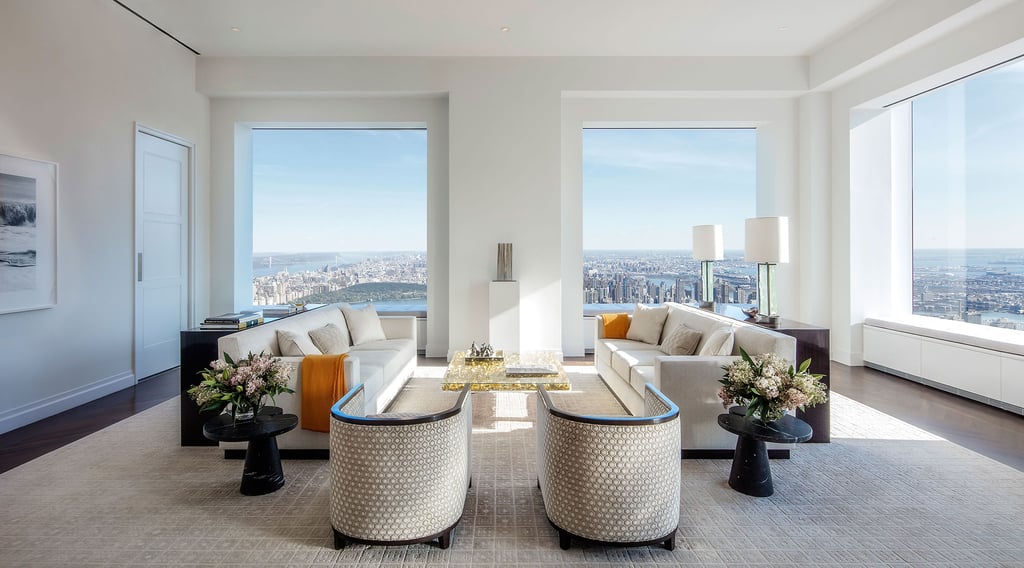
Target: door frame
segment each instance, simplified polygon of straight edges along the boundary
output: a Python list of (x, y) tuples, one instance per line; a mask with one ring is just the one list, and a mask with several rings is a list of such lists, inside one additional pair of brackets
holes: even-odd
[(140, 134), (145, 134), (185, 147), (188, 154), (188, 181), (186, 191), (187, 210), (185, 215), (186, 229), (186, 273), (185, 277), (186, 291), (186, 328), (195, 327), (195, 304), (196, 274), (195, 267), (196, 255), (195, 251), (196, 245), (196, 193), (197, 173), (196, 144), (186, 139), (135, 121), (133, 133), (133, 196), (132, 283), (133, 312), (132, 335), (132, 367), (135, 384), (139, 381), (136, 358), (138, 345), (138, 299), (136, 293), (136, 284), (139, 270), (138, 261), (137, 208), (139, 193), (138, 177), (140, 165), (137, 161)]

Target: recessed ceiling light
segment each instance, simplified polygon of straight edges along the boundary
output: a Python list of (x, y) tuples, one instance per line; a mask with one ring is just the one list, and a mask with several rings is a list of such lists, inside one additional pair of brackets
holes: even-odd
[(233, 32), (240, 32), (241, 30), (241, 28), (233, 26), (229, 29)]
[(510, 31), (510, 27), (506, 26), (504, 26), (500, 28), (501, 33), (502, 32), (508, 32)]

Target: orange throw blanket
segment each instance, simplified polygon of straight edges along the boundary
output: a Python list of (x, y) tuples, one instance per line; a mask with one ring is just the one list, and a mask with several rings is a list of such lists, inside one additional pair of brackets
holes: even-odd
[(344, 362), (348, 354), (339, 355), (308, 355), (304, 357), (302, 364), (301, 389), (301, 428), (321, 432), (330, 432), (330, 409), (347, 391), (345, 383)]

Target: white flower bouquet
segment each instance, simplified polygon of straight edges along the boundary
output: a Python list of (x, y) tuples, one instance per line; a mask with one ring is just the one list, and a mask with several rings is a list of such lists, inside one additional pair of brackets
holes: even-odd
[(723, 385), (717, 393), (726, 408), (734, 404), (745, 405), (747, 417), (754, 415), (766, 422), (778, 420), (788, 411), (814, 406), (827, 400), (826, 387), (821, 381), (823, 375), (809, 373), (810, 359), (805, 360), (798, 369), (773, 353), (750, 356), (741, 348), (741, 359), (723, 367), (725, 375), (719, 382)]

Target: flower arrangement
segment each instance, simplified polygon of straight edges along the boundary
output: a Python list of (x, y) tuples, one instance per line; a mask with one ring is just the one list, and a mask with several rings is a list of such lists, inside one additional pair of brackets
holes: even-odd
[(201, 371), (202, 381), (197, 385), (189, 389), (188, 393), (200, 408), (200, 411), (219, 410), (231, 403), (232, 417), (236, 420), (251, 419), (262, 408), (264, 397), (268, 396), (272, 399), (277, 394), (295, 392), (288, 387), (288, 370), (286, 365), (279, 360), (263, 353), (256, 355), (250, 352), (247, 357), (237, 362), (233, 361), (230, 356), (224, 354), (224, 360), (215, 360), (210, 363), (210, 367)]
[(723, 367), (725, 375), (719, 382), (723, 385), (717, 393), (726, 408), (733, 404), (747, 405), (746, 416), (756, 415), (765, 422), (779, 420), (786, 411), (814, 406), (827, 400), (826, 387), (820, 380), (824, 375), (808, 373), (811, 359), (805, 360), (797, 370), (782, 358), (772, 353), (750, 356), (741, 348), (741, 359)]

